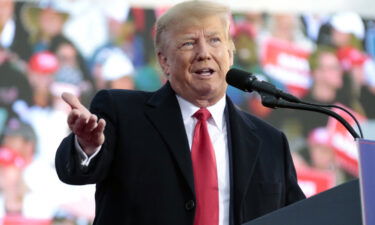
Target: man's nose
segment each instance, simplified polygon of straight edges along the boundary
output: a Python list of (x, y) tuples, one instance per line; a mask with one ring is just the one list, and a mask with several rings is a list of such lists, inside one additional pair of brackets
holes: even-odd
[(197, 58), (199, 61), (203, 60), (207, 60), (211, 59), (211, 55), (209, 50), (209, 46), (206, 40), (201, 40), (198, 42), (197, 49)]

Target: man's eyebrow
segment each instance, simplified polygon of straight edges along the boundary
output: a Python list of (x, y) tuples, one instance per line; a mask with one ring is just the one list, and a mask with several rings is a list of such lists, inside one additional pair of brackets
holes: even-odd
[(220, 34), (220, 32), (216, 31), (210, 31), (212, 32), (207, 32), (205, 36), (216, 36)]
[(189, 39), (193, 39), (197, 37), (197, 35), (196, 34), (189, 33), (185, 34), (179, 35), (181, 36), (177, 39), (184, 40)]
[(222, 32), (214, 31), (210, 32), (209, 32), (205, 34), (206, 39), (207, 38), (218, 37), (222, 38), (223, 36)]

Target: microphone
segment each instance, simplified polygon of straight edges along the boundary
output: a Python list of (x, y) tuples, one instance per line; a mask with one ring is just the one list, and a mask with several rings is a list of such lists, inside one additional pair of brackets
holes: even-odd
[[(318, 112), (331, 116), (337, 119), (352, 135), (355, 139), (360, 137), (352, 127), (339, 115), (333, 111), (324, 108), (327, 107), (334, 107), (342, 109), (343, 108), (333, 105), (321, 105), (302, 101), (298, 98), (277, 88), (273, 85), (265, 81), (259, 81), (252, 73), (233, 68), (228, 71), (226, 76), (226, 80), (228, 84), (244, 91), (249, 92), (255, 91), (259, 92), (262, 100), (262, 104), (267, 107), (272, 108), (278, 107), (283, 108), (297, 109), (302, 110)], [(363, 134), (358, 122), (354, 116), (348, 111), (344, 110), (346, 112), (353, 118), (357, 125), (363, 139)]]
[(257, 92), (269, 94), (277, 98), (281, 98), (291, 102), (300, 103), (301, 101), (300, 99), (275, 87), (274, 85), (268, 82), (264, 81), (259, 81), (252, 73), (237, 69), (233, 68), (228, 71), (226, 76), (226, 80), (228, 84), (244, 91), (248, 92), (257, 91)]

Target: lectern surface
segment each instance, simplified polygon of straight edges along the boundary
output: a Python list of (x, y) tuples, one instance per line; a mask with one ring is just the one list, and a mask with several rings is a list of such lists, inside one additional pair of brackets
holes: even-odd
[(362, 225), (360, 195), (358, 178), (357, 179), (338, 186), (334, 188), (309, 198), (295, 203), (291, 205), (243, 224), (244, 225)]

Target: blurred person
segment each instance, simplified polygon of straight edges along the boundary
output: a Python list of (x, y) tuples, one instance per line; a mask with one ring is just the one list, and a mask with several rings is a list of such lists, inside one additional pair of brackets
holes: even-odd
[[(56, 153), (56, 168), (59, 178), (66, 183), (79, 185), (91, 183), (96, 183), (96, 217), (93, 224), (195, 224), (238, 225), (264, 214), (305, 198), (298, 185), (286, 138), (281, 132), (255, 117), (241, 111), (225, 96), (227, 86), (225, 76), (233, 62), (234, 46), (229, 33), (230, 15), (229, 8), (215, 2), (203, 1), (188, 1), (176, 5), (159, 18), (156, 24), (156, 34), (155, 43), (157, 56), (162, 69), (168, 80), (163, 87), (155, 92), (149, 92), (122, 90), (101, 90), (94, 98), (91, 105), (91, 112), (80, 104), (79, 100), (71, 94), (63, 93), (63, 99), (73, 108), (68, 117), (68, 123), (72, 133), (63, 140)], [(193, 127), (197, 125), (195, 133)], [(247, 135), (240, 138), (241, 134)]]
[(293, 159), (296, 163), (297, 176), (299, 184), (306, 195), (310, 197), (324, 191), (332, 188), (336, 185), (346, 181), (343, 176), (343, 172), (339, 166), (336, 157), (336, 151), (332, 144), (332, 136), (326, 127), (314, 128), (308, 135), (307, 140), (308, 157), (306, 158), (301, 157), (297, 152), (293, 154)]
[(90, 200), (93, 196), (94, 187), (87, 185), (83, 187), (77, 187), (73, 188), (60, 182), (56, 176), (55, 170), (54, 159), (55, 152), (50, 149), (56, 149), (60, 142), (60, 140), (68, 134), (69, 128), (66, 123), (68, 113), (70, 109), (60, 97), (63, 92), (69, 92), (80, 98), (81, 94), (81, 90), (77, 83), (75, 76), (71, 77), (68, 73), (62, 76), (55, 72), (54, 80), (48, 85), (49, 99), (49, 105), (42, 107), (38, 105), (34, 105), (27, 107), (21, 104), (17, 104), (15, 108), (22, 120), (28, 122), (34, 129), (39, 142), (36, 147), (37, 151), (33, 161), (24, 172), (24, 181), (29, 190), (28, 194), (24, 200), (24, 216), (44, 220), (51, 219), (57, 211), (75, 206), (81, 206), (81, 211), (76, 210), (74, 216), (78, 219), (92, 221), (94, 209), (90, 206), (94, 204), (93, 200)]
[(71, 41), (61, 36), (52, 40), (49, 50), (56, 55), (59, 63), (59, 68), (56, 72), (55, 76), (55, 80), (57, 81), (62, 79), (77, 86), (80, 90), (81, 95), (81, 99), (86, 106), (92, 97), (96, 90), (96, 87), (94, 79), (89, 70), (86, 61), (77, 49), (75, 45)]
[[(28, 203), (28, 198), (32, 195), (32, 191), (25, 179), (26, 174), (28, 169), (33, 162), (33, 159), (30, 164), (14, 150), (15, 148), (11, 149), (0, 145), (0, 221), (5, 225), (15, 224), (40, 225), (51, 225), (51, 218), (38, 219), (36, 214), (29, 214)], [(22, 131), (17, 131), (17, 135), (13, 130), (14, 137), (6, 135), (6, 146), (17, 146), (24, 153), (30, 146), (31, 140), (27, 139), (31, 137), (27, 133), (27, 129), (22, 129)], [(33, 206), (35, 209), (43, 207), (44, 202), (40, 201), (40, 199), (34, 199)], [(47, 195), (52, 191), (50, 189), (44, 193)], [(41, 174), (37, 174), (34, 178), (41, 176)], [(21, 136), (23, 136), (24, 140), (21, 140)], [(50, 204), (51, 199), (50, 197), (49, 202)], [(45, 176), (44, 179), (48, 179)]]
[[(272, 83), (279, 88), (283, 89), (282, 84), (273, 79), (267, 75), (261, 66), (258, 47), (256, 38), (257, 36), (256, 29), (246, 20), (235, 23), (233, 34), (233, 39), (236, 49), (236, 55), (234, 59), (234, 66), (257, 75), (260, 80), (265, 80)], [(229, 86), (227, 92), (230, 97), (231, 97), (235, 104), (239, 105), (245, 110), (250, 112), (255, 115), (263, 118), (267, 117), (268, 113), (270, 112), (270, 108), (266, 108), (262, 105), (258, 94), (254, 93), (248, 94), (236, 88)]]
[[(59, 127), (55, 123), (59, 123), (53, 119), (54, 111), (53, 112), (54, 100), (53, 93), (51, 90), (52, 85), (54, 84), (55, 74), (59, 67), (58, 61), (56, 56), (50, 52), (44, 51), (35, 54), (31, 57), (28, 66), (28, 77), (33, 90), (33, 101), (31, 105), (27, 105), (22, 103), (18, 103), (13, 106), (14, 110), (22, 121), (24, 121), (31, 125), (35, 132), (38, 139), (37, 149), (38, 153), (36, 158), (48, 158), (49, 152), (51, 151), (45, 151), (53, 142), (53, 135), (57, 135), (59, 133), (64, 131), (62, 130), (51, 133), (54, 126)], [(66, 117), (56, 117), (62, 119)], [(51, 160), (49, 160), (50, 165), (51, 167)]]
[(126, 24), (130, 10), (130, 7), (128, 2), (119, 0), (111, 0), (111, 2), (110, 2), (103, 7), (103, 9), (107, 23), (108, 32), (109, 38), (108, 44), (111, 43), (118, 46), (121, 46), (125, 40), (125, 39), (128, 34), (133, 32), (129, 31), (129, 27), (126, 26)]
[(311, 166), (317, 169), (322, 170), (334, 170), (336, 167), (335, 156), (333, 148), (330, 146), (329, 139), (330, 138), (327, 129), (324, 127), (319, 127), (314, 129), (308, 134), (307, 141), (309, 150), (310, 160)]
[(112, 4), (106, 4), (103, 8), (104, 16), (106, 21), (106, 25), (108, 37), (108, 40), (102, 45), (97, 48), (92, 55), (91, 60), (90, 66), (92, 70), (97, 63), (101, 63), (106, 58), (109, 53), (108, 49), (111, 49), (115, 48), (122, 51), (126, 54), (124, 49), (122, 48), (125, 40), (129, 34), (129, 33), (133, 33), (134, 28), (128, 24), (126, 24), (129, 12), (129, 6), (126, 1), (112, 0)]
[(104, 79), (106, 84), (101, 88), (120, 89), (134, 89), (134, 78), (133, 80), (134, 69), (132, 64), (128, 57), (119, 50), (113, 49), (113, 51), (105, 61), (100, 69), (102, 74), (101, 75)]
[(259, 60), (257, 47), (255, 42), (256, 32), (255, 28), (249, 23), (245, 21), (240, 21), (235, 23), (233, 30), (233, 39), (236, 49), (237, 54), (234, 59), (235, 64), (239, 67), (243, 69), (247, 70), (262, 71), (259, 64)]
[(331, 33), (331, 37), (332, 45), (336, 47), (336, 48), (347, 47), (351, 46), (359, 50), (363, 49), (362, 39), (363, 40), (365, 33), (365, 29), (364, 24), (362, 20), (359, 15), (353, 12), (340, 12), (333, 15), (332, 16), (329, 22), (332, 28)]
[(4, 132), (4, 136), (2, 138), (1, 142), (3, 147), (8, 148), (16, 152), (15, 154), (22, 158), (24, 162), (20, 164), (20, 168), (30, 164), (33, 159), (34, 154), (35, 156), (37, 138), (34, 129), (30, 125), (15, 118), (12, 118), (9, 122)]
[[(23, 209), (23, 200), (26, 193), (27, 189), (22, 179), (22, 169), (12, 164), (7, 162), (6, 165), (1, 165), (5, 162), (0, 162), (0, 176), (1, 174), (0, 183), (0, 219), (10, 215), (14, 215), (21, 216)], [(3, 157), (1, 155), (7, 155), (7, 157), (12, 156), (10, 155), (15, 153), (2, 147), (0, 147), (0, 153), (0, 157)], [(20, 158), (15, 158), (15, 161), (23, 160)]]
[(343, 86), (343, 74), (344, 72), (341, 66), (339, 59), (336, 54), (337, 53), (336, 49), (326, 46), (318, 46), (316, 50), (310, 55), (309, 61), (311, 73), (313, 80), (311, 88), (309, 93), (304, 99), (308, 101), (318, 102), (324, 104), (332, 104), (337, 101), (342, 101), (340, 102), (347, 105), (347, 101), (343, 99), (339, 99), (338, 92)]
[(331, 137), (326, 127), (317, 127), (311, 131), (308, 135), (307, 140), (308, 145), (309, 157), (310, 166), (314, 169), (318, 171), (324, 172), (328, 172), (327, 175), (334, 174), (334, 181), (331, 187), (338, 184), (348, 181), (355, 178), (344, 171), (339, 165), (336, 158), (336, 154), (334, 148), (330, 139)]
[(4, 135), (0, 143), (0, 182), (1, 198), (3, 198), (3, 205), (0, 206), (2, 209), (0, 213), (0, 217), (4, 217), (6, 215), (23, 215), (23, 204), (24, 198), (27, 193), (27, 188), (23, 179), (24, 170), (32, 161), (35, 154), (37, 141), (35, 133), (31, 126), (16, 119), (9, 120), (9, 122), (5, 130)]
[(259, 45), (260, 50), (261, 64), (264, 70), (270, 78), (282, 84), (286, 91), (298, 97), (305, 95), (309, 87), (311, 80), (309, 74), (308, 61), (308, 57), (314, 47), (314, 43), (307, 38), (302, 31), (300, 22), (295, 14), (278, 13), (270, 15), (269, 26), (269, 33), (263, 37)]
[[(328, 46), (318, 46), (316, 50), (310, 55), (309, 59), (310, 71), (311, 69), (312, 84), (307, 94), (302, 99), (303, 101), (321, 104), (334, 104), (339, 102), (344, 105), (348, 105), (350, 101), (349, 94), (343, 87), (343, 82), (344, 72), (336, 53), (336, 49)], [(315, 128), (325, 126), (329, 118), (325, 115), (314, 112), (287, 109), (282, 111), (274, 111), (270, 120), (278, 125), (277, 126), (285, 131), (295, 151), (301, 151), (302, 156), (307, 157), (308, 153), (306, 150), (306, 139), (309, 133)], [(306, 122), (306, 118), (310, 118), (308, 122)], [(280, 118), (287, 118), (281, 121)]]
[(128, 1), (116, 0), (109, 0), (105, 1), (99, 0), (81, 0), (77, 1), (61, 1), (68, 10), (69, 12), (69, 18), (64, 25), (63, 33), (73, 42), (82, 54), (83, 57), (87, 60), (91, 59), (96, 49), (108, 42), (109, 38), (108, 27), (106, 16), (106, 8), (119, 4), (123, 4), (128, 5)]
[(280, 40), (283, 40), (287, 42), (294, 43), (299, 46), (303, 48), (308, 50), (312, 50), (314, 46), (312, 42), (307, 39), (303, 33), (301, 25), (302, 25), (295, 14), (279, 13), (275, 13), (270, 16), (269, 22), (270, 32), (270, 36)]
[(51, 43), (55, 38), (62, 37), (67, 39), (63, 33), (63, 28), (65, 23), (69, 17), (69, 13), (65, 6), (61, 3), (64, 1), (50, 0), (41, 0), (40, 2), (34, 3), (25, 4), (22, 10), (22, 20), (26, 27), (29, 31), (30, 35), (30, 39), (29, 41), (32, 46), (32, 52), (34, 53), (48, 50)]
[(350, 106), (357, 112), (371, 119), (375, 119), (375, 109), (371, 105), (372, 99), (375, 99), (375, 62), (369, 55), (354, 48), (350, 47), (343, 47), (338, 50), (337, 54), (342, 66), (346, 73), (346, 85), (348, 88), (351, 98)]
[(17, 116), (12, 108), (15, 102), (22, 101), (27, 104), (31, 104), (31, 88), (25, 76), (25, 62), (29, 57), (31, 53), (30, 47), (27, 43), (27, 35), (15, 12), (15, 6), (22, 3), (16, 3), (12, 0), (4, 0), (0, 2), (0, 137), (8, 119)]
[(363, 21), (357, 13), (347, 11), (345, 12), (338, 12), (331, 15), (327, 18), (326, 22), (321, 25), (319, 31), (317, 41), (316, 41), (318, 45), (323, 45), (332, 46), (338, 48), (350, 46), (359, 50), (363, 49), (362, 42), (365, 32)]
[(350, 90), (351, 97), (352, 97), (350, 106), (356, 111), (371, 118), (375, 118), (375, 111), (370, 103), (375, 96), (375, 62), (363, 49), (363, 40), (365, 36), (365, 26), (361, 17), (357, 14), (353, 12), (343, 12), (341, 13), (337, 13), (333, 15), (330, 21), (332, 28), (331, 39), (332, 37), (332, 44), (338, 49), (337, 53), (342, 66), (347, 74), (346, 85)]
[(29, 61), (28, 66), (28, 72), (27, 76), (32, 87), (33, 93), (33, 105), (43, 108), (44, 107), (49, 107), (51, 103), (51, 98), (50, 87), (54, 80), (54, 76), (56, 72), (59, 68), (59, 63), (57, 57), (52, 53), (48, 51), (44, 51), (32, 55)]
[(67, 20), (69, 19), (69, 7), (63, 1), (49, 0), (43, 0), (36, 3), (32, 3), (26, 4), (23, 8), (22, 15), (23, 21), (30, 31), (31, 35), (31, 42), (33, 46), (33, 52), (35, 53), (45, 51), (49, 51), (56, 55), (61, 63), (59, 69), (59, 73), (67, 73), (71, 72), (76, 74), (76, 79), (82, 80), (80, 86), (83, 92), (82, 96), (85, 104), (91, 98), (95, 89), (95, 85), (87, 67), (85, 60), (78, 49), (72, 41), (63, 33), (63, 29)]
[(125, 53), (120, 49), (116, 47), (111, 47), (113, 48), (108, 48), (100, 53), (97, 57), (98, 62), (94, 66), (93, 75), (98, 89), (112, 88), (129, 89), (134, 89), (134, 84), (133, 75), (135, 71), (132, 63)]
[(98, 48), (93, 55), (91, 62), (91, 70), (98, 89), (109, 88), (113, 88), (134, 89), (134, 83), (132, 77), (134, 74), (134, 67), (132, 62), (125, 50), (122, 46), (125, 42), (126, 34), (125, 22), (128, 16), (129, 11), (129, 7), (127, 3), (123, 1), (116, 1), (112, 4), (108, 4), (104, 9), (108, 25), (109, 41), (104, 45)]
[(273, 36), (280, 39), (290, 41), (295, 41), (295, 34), (296, 30), (295, 29), (297, 25), (297, 19), (294, 15), (288, 14), (273, 14), (271, 19), (271, 30), (272, 36)]
[(23, 102), (27, 105), (32, 105), (32, 89), (30, 84), (25, 74), (15, 69), (10, 61), (9, 51), (5, 49), (0, 47), (0, 137), (7, 122), (9, 118), (18, 117), (13, 108), (13, 107), (16, 102)]
[(92, 98), (93, 93), (95, 90), (95, 85), (86, 64), (85, 60), (76, 46), (63, 32), (64, 26), (69, 17), (69, 8), (66, 2), (53, 0), (43, 0), (36, 3), (29, 3), (23, 7), (23, 22), (28, 26), (30, 31), (32, 34), (31, 39), (34, 49), (33, 48), (34, 53), (44, 51), (49, 51), (55, 54), (61, 62), (59, 69), (59, 73), (67, 73), (71, 72), (76, 74), (78, 79), (82, 80), (79, 84), (82, 89), (82, 96), (84, 103), (87, 103), (88, 99)]
[[(233, 41), (236, 48), (237, 53), (234, 58), (234, 63), (235, 67), (251, 72), (260, 73), (261, 70), (258, 59), (258, 53), (255, 40), (256, 34), (255, 28), (249, 23), (244, 21), (235, 22), (233, 28)], [(234, 87), (229, 86), (227, 90), (228, 95), (230, 96), (234, 103), (238, 105), (245, 110), (249, 110), (246, 105), (246, 101), (248, 94)]]
[(251, 11), (253, 12), (246, 12), (245, 15), (245, 22), (250, 24), (254, 27), (255, 31), (255, 33), (260, 34), (258, 33), (263, 33), (266, 26), (265, 23), (266, 23), (265, 19), (266, 15), (263, 13), (255, 11)]
[[(21, 5), (22, 3), (11, 0), (2, 0), (0, 3), (0, 47), (8, 50), (11, 55), (12, 60), (17, 61), (19, 60), (26, 61), (28, 60), (31, 54), (31, 47), (28, 42), (28, 34), (24, 28), (22, 23), (21, 23), (19, 18), (15, 11), (15, 7)], [(17, 63), (22, 63), (21, 61)]]
[[(15, 105), (14, 109), (18, 115), (23, 121), (27, 121), (35, 130), (39, 140), (38, 147), (38, 158), (48, 159), (47, 161), (50, 167), (53, 166), (53, 153), (49, 149), (54, 147), (57, 143), (53, 141), (57, 135), (57, 137), (66, 135), (68, 128), (64, 123), (58, 122), (65, 119), (66, 119), (68, 109), (61, 104), (61, 99), (55, 97), (61, 95), (62, 91), (66, 91), (74, 94), (80, 98), (81, 96), (82, 90), (79, 85), (81, 81), (80, 73), (62, 73), (60, 61), (56, 55), (48, 51), (34, 53), (29, 62), (29, 71), (28, 76), (33, 89), (33, 103), (29, 106), (20, 103)], [(56, 128), (59, 129), (51, 134), (50, 130)]]

